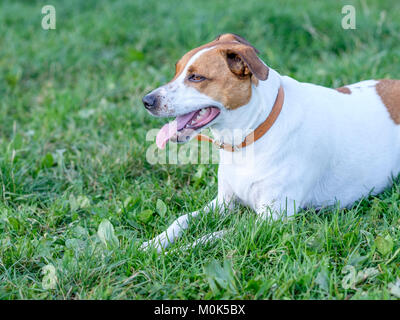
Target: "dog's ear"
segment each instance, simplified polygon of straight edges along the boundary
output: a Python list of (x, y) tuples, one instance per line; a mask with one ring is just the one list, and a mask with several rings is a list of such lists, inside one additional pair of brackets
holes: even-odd
[(248, 46), (252, 47), (257, 54), (259, 53), (259, 51), (247, 41), (247, 40), (240, 36), (236, 34), (230, 33), (226, 33), (228, 34), (224, 34), (218, 35), (214, 41), (229, 42), (235, 41)]
[(249, 75), (254, 75), (257, 79), (262, 80), (266, 80), (268, 77), (269, 70), (267, 66), (259, 59), (255, 51), (252, 47), (245, 45), (238, 46), (234, 46), (230, 48), (222, 50), (222, 53), (225, 57), (228, 66), (232, 73), (240, 77), (245, 77)]

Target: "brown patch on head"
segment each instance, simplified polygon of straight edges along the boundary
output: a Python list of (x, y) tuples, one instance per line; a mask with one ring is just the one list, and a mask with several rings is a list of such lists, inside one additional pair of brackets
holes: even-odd
[(171, 81), (175, 80), (181, 74), (191, 57), (192, 57), (198, 52), (203, 49), (227, 44), (228, 43), (235, 45), (240, 44), (247, 47), (252, 48), (255, 53), (258, 53), (258, 50), (254, 47), (245, 39), (239, 36), (234, 34), (229, 33), (220, 35), (214, 40), (197, 48), (193, 49), (184, 55), (176, 64), (176, 68), (174, 77)]
[(253, 48), (243, 44), (235, 42), (226, 42), (217, 45), (212, 49), (203, 53), (188, 69), (188, 75), (193, 74), (204, 76), (206, 80), (199, 82), (192, 82), (187, 79), (185, 81), (186, 85), (194, 87), (194, 88), (217, 101), (221, 102), (227, 109), (235, 109), (247, 104), (251, 97), (251, 87), (252, 83), (258, 84), (258, 80), (266, 80), (268, 76), (268, 69), (257, 56)]
[(335, 90), (344, 94), (350, 94), (352, 93), (350, 89), (349, 88), (344, 86), (345, 87), (336, 88)]
[(194, 49), (193, 49), (185, 54), (176, 64), (175, 67), (175, 74), (172, 80), (170, 81), (173, 81), (180, 76), (180, 75), (184, 69), (190, 59), (191, 58), (198, 52), (201, 50), (206, 48), (210, 46), (210, 44), (207, 44)]
[(391, 117), (395, 123), (400, 125), (400, 80), (384, 79), (379, 81), (376, 85), (376, 90), (389, 112)]
[(255, 51), (252, 47), (245, 45), (225, 45), (225, 47), (221, 48), (220, 52), (224, 54), (226, 58), (229, 67), (233, 73), (239, 76), (243, 76), (254, 75), (257, 79), (262, 80), (266, 80), (268, 77), (269, 69), (265, 65), (258, 57)]
[(235, 109), (243, 105), (247, 104), (251, 97), (251, 83), (248, 76), (240, 78), (240, 77), (234, 75), (230, 70), (224, 57), (218, 49), (213, 49), (206, 52), (199, 57), (191, 67), (190, 65), (188, 72), (199, 74), (207, 78), (206, 80), (198, 83), (186, 81), (186, 84), (195, 88), (201, 92), (217, 101), (221, 102), (227, 109)]
[(258, 55), (259, 51), (246, 40), (240, 36), (235, 34), (229, 33), (227, 34), (222, 34), (218, 36), (217, 37), (214, 41), (228, 42), (232, 42), (235, 41), (245, 45), (250, 46)]

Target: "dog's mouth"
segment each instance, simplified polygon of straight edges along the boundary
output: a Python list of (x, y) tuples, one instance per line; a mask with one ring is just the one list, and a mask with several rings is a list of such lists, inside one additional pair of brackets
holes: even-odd
[(186, 142), (192, 137), (194, 132), (202, 129), (211, 123), (220, 113), (220, 109), (216, 107), (210, 106), (177, 117), (174, 121), (168, 123), (163, 126), (157, 135), (156, 140), (156, 144), (160, 149), (164, 149), (166, 144), (170, 140), (177, 142)]

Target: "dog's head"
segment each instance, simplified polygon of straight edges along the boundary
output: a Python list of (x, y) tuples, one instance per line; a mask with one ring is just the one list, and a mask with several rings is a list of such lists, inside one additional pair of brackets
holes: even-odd
[(169, 139), (181, 143), (187, 142), (202, 130), (226, 119), (231, 111), (246, 105), (250, 101), (252, 94), (252, 86), (257, 86), (259, 80), (267, 80), (269, 68), (257, 57), (258, 51), (244, 39), (234, 34), (225, 34), (219, 36), (213, 41), (188, 52), (177, 62), (175, 76), (170, 82), (152, 91), (143, 98), (144, 107), (153, 115), (160, 117), (177, 117), (174, 121), (167, 124), (160, 130), (156, 140), (159, 147), (163, 148)]

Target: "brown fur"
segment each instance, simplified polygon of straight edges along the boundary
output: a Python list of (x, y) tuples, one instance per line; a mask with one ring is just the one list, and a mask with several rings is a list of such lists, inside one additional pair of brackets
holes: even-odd
[(229, 33), (230, 34), (222, 34), (218, 36), (217, 37), (214, 41), (229, 42), (235, 41), (251, 47), (258, 55), (259, 51), (246, 40), (238, 35)]
[(176, 64), (176, 69), (174, 78), (171, 81), (175, 80), (181, 73), (184, 69), (187, 63), (193, 55), (194, 55), (199, 51), (206, 48), (214, 46), (218, 44), (227, 43), (227, 42), (234, 43), (240, 43), (244, 45), (246, 45), (252, 48), (257, 54), (258, 52), (259, 51), (248, 42), (244, 39), (241, 37), (237, 35), (228, 33), (229, 34), (222, 34), (220, 35), (214, 40), (197, 48), (193, 49), (185, 54)]
[(379, 81), (376, 85), (376, 90), (389, 112), (391, 117), (396, 124), (400, 125), (400, 80), (384, 79)]
[(186, 85), (194, 87), (201, 92), (217, 101), (221, 102), (227, 109), (235, 109), (248, 103), (251, 97), (251, 83), (250, 76), (239, 77), (232, 73), (228, 67), (225, 57), (221, 53), (219, 49), (214, 49), (206, 52), (197, 59), (194, 64), (189, 67), (188, 72), (191, 73), (201, 74), (207, 78), (207, 80), (200, 82), (191, 82), (186, 79)]
[(203, 49), (209, 47), (213, 46), (209, 44), (207, 44), (194, 49), (193, 49), (185, 54), (180, 60), (176, 63), (175, 74), (172, 80), (170, 81), (173, 81), (180, 76), (186, 65), (190, 59), (191, 58), (198, 52)]
[(172, 82), (181, 74), (191, 57), (198, 52), (203, 49), (215, 46), (215, 48), (202, 54), (188, 70), (188, 74), (194, 73), (206, 77), (207, 80), (200, 82), (193, 82), (185, 80), (186, 84), (194, 87), (201, 92), (222, 103), (229, 109), (235, 109), (248, 103), (251, 97), (251, 84), (258, 85), (258, 80), (267, 80), (269, 70), (256, 55), (257, 50), (241, 37), (233, 34), (225, 34), (219, 36), (213, 41), (198, 48), (191, 50), (180, 59), (176, 65), (176, 72)]
[(350, 89), (347, 87), (342, 87), (334, 89), (344, 94), (350, 94), (352, 93)]

